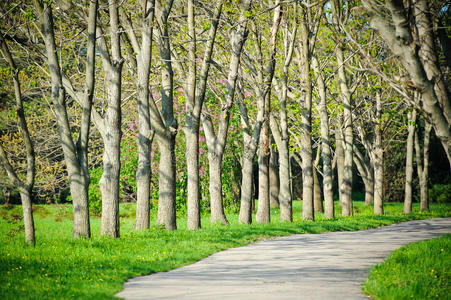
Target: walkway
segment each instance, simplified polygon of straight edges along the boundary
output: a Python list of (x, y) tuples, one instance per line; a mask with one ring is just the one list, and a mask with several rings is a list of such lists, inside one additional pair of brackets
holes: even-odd
[(196, 263), (164, 273), (158, 273), (128, 280), (123, 291), (115, 295), (127, 299), (274, 299), (368, 299), (361, 291), (361, 285), (367, 277), (370, 267), (384, 260), (391, 251), (411, 242), (433, 238), (451, 232), (451, 218), (406, 222), (376, 229), (353, 232), (336, 232), (324, 234), (300, 234), (268, 240), (242, 247), (229, 249), (215, 254)]

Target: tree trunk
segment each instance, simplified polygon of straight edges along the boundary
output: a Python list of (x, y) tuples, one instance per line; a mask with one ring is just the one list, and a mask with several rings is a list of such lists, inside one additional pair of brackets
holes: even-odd
[(152, 50), (152, 42), (153, 28), (152, 23), (154, 19), (154, 1), (142, 1), (142, 7), (143, 11), (150, 11), (150, 14), (144, 14), (142, 21), (142, 43), (137, 56), (139, 64), (137, 64), (138, 74), (138, 95), (137, 99), (138, 121), (138, 164), (136, 172), (137, 199), (136, 210), (136, 220), (135, 229), (140, 230), (149, 229), (150, 225), (150, 199), (151, 173), (151, 164), (150, 157), (151, 149), (154, 133), (151, 129), (150, 122), (149, 91), (149, 77), (151, 64)]
[(435, 42), (436, 38), (434, 35), (434, 28), (431, 15), (430, 2), (425, 0), (417, 0), (414, 5), (415, 11), (415, 19), (417, 23), (417, 27), (420, 41), (419, 40), (420, 49), (419, 54), (425, 70), (428, 79), (434, 82), (436, 94), (441, 107), (443, 109), (444, 115), (449, 125), (451, 122), (451, 104), (449, 98), (449, 92), (445, 82), (444, 77), (441, 71), (437, 53), (437, 48)]
[(32, 207), (31, 194), (31, 190), (25, 189), (21, 189), (20, 194), (22, 205), (23, 214), (24, 220), (25, 236), (25, 240), (28, 245), (35, 246), (35, 232), (33, 214)]
[[(338, 36), (340, 40), (337, 49), (338, 79), (341, 93), (340, 95), (343, 105), (343, 124), (344, 144), (343, 142), (344, 158), (343, 179), (340, 187), (342, 198), (342, 216), (353, 216), (352, 193), (352, 175), (353, 153), (353, 140), (352, 107), (352, 96), (348, 86), (347, 76), (345, 70), (344, 47), (342, 37)], [(335, 0), (331, 2), (333, 22), (335, 27), (342, 31), (339, 28), (341, 12), (342, 7), (339, 4), (339, 0)]]
[(175, 199), (176, 193), (176, 175), (175, 152), (174, 153), (175, 145), (175, 135), (170, 134), (165, 136), (157, 136), (160, 151), (159, 174), (159, 190), (158, 213), (158, 218), (157, 223), (164, 226), (168, 230), (173, 230), (177, 229), (176, 220), (176, 203)]
[(311, 62), (317, 78), (320, 100), (318, 107), (320, 118), (321, 146), (321, 153), (323, 164), (323, 190), (325, 206), (325, 218), (334, 218), (333, 185), (331, 155), (331, 143), (329, 133), (329, 119), (327, 111), (326, 94), (326, 87), (316, 59), (315, 56)]
[(269, 173), (270, 195), (270, 207), (279, 207), (279, 195), (280, 187), (279, 189), (280, 184), (279, 179), (279, 170), (278, 153), (274, 148), (272, 145), (270, 148), (270, 154)]
[(19, 190), (22, 204), (24, 224), (25, 234), (25, 241), (27, 245), (35, 246), (35, 233), (32, 206), (32, 192), (36, 173), (35, 164), (35, 155), (33, 143), (31, 139), (24, 111), (19, 76), (19, 70), (17, 67), (6, 42), (0, 32), (0, 49), (10, 68), (11, 68), (14, 85), (15, 99), (16, 100), (15, 109), (17, 114), (20, 131), (25, 146), (26, 158), (26, 183), (20, 180), (10, 163), (4, 150), (0, 143), (0, 160), (10, 180)]
[(99, 183), (100, 189), (102, 196), (102, 208), (101, 235), (117, 238), (120, 236), (119, 224), (119, 193), (120, 171), (121, 164), (120, 157), (121, 125), (122, 112), (121, 111), (121, 78), (123, 61), (121, 56), (120, 47), (120, 38), (118, 14), (118, 8), (115, 0), (109, 0), (110, 31), (111, 43), (111, 60), (104, 59), (104, 66), (107, 78), (108, 106), (105, 117), (105, 130), (101, 132), (104, 143), (103, 166), (103, 173)]
[(343, 196), (341, 186), (343, 185), (344, 175), (344, 162), (343, 135), (341, 125), (341, 120), (340, 120), (337, 126), (335, 133), (335, 139), (336, 147), (335, 151), (337, 168), (338, 189), (339, 197), (339, 203), (342, 208), (343, 205)]
[(256, 218), (257, 223), (270, 223), (270, 197), (269, 190), (270, 192), (269, 175), (269, 158), (270, 154), (269, 135), (269, 94), (265, 100), (266, 114), (268, 118), (264, 124), (261, 132), (260, 141), (260, 145), (258, 159), (258, 174), (259, 178), (258, 203)]
[(69, 177), (69, 184), (73, 201), (74, 220), (73, 233), (73, 238), (84, 237), (90, 237), (88, 190), (89, 186), (89, 174), (87, 152), (89, 134), (92, 99), (94, 94), (95, 72), (95, 51), (96, 31), (97, 1), (91, 1), (89, 9), (88, 26), (87, 60), (85, 90), (84, 96), (81, 101), (82, 111), (81, 126), (77, 144), (75, 144), (72, 135), (72, 131), (69, 122), (69, 117), (66, 106), (66, 99), (65, 88), (63, 88), (63, 75), (60, 68), (54, 34), (52, 10), (50, 6), (46, 4), (43, 5), (40, 0), (34, 0), (34, 7), (38, 11), (40, 20), (41, 31), (43, 35), (46, 49), (47, 63), (49, 67), (52, 87), (52, 102), (58, 124), (59, 132), (59, 136), (61, 143)]
[(209, 188), (211, 203), (210, 201), (211, 213), (211, 223), (219, 222), (224, 225), (228, 225), (229, 223), (225, 215), (224, 210), (223, 204), (222, 185), (222, 160), (223, 154), (219, 155), (209, 152), (208, 155), (209, 163), (209, 167), (210, 183)]
[(318, 172), (316, 168), (318, 166), (320, 157), (320, 150), (318, 147), (313, 170), (314, 190), (314, 210), (315, 212), (324, 213), (323, 204), (322, 199), (321, 188), (318, 177)]
[(374, 156), (375, 160), (374, 167), (374, 177), (375, 181), (374, 188), (374, 215), (384, 215), (383, 202), (383, 167), (384, 163), (382, 143), (382, 119), (381, 117), (382, 105), (380, 97), (380, 91), (376, 91), (376, 115), (377, 123), (375, 129), (375, 139)]
[(406, 175), (405, 184), (404, 211), (403, 209), (404, 214), (410, 214), (412, 211), (412, 189), (413, 167), (413, 162), (414, 140), (416, 120), (416, 110), (412, 110), (412, 111), (408, 113), (408, 134), (406, 150), (406, 167), (405, 171)]
[(176, 222), (176, 168), (175, 145), (175, 139), (178, 129), (178, 123), (174, 116), (173, 105), (174, 74), (172, 65), (171, 54), (171, 46), (169, 36), (169, 27), (168, 20), (174, 0), (166, 1), (165, 7), (161, 7), (159, 1), (155, 1), (155, 14), (158, 27), (158, 35), (157, 42), (160, 55), (161, 65), (161, 113), (158, 109), (154, 100), (150, 101), (150, 115), (152, 128), (154, 128), (160, 151), (159, 172), (159, 195), (157, 224), (163, 226), (168, 230), (173, 230), (177, 229)]
[(417, 171), (420, 183), (420, 211), (425, 211), (429, 210), (428, 191), (428, 182), (429, 178), (428, 175), (429, 153), (430, 135), (432, 127), (431, 124), (426, 122), (425, 124), (424, 135), (423, 156), (423, 160), (421, 160), (421, 149), (419, 141), (418, 130), (415, 134), (415, 148), (417, 164)]
[(364, 183), (365, 189), (365, 205), (368, 206), (374, 203), (374, 169), (370, 159), (368, 159), (368, 155), (364, 156), (356, 146), (354, 146), (354, 162), (359, 172)]
[(239, 223), (250, 224), (252, 223), (252, 211), (253, 191), (253, 159), (255, 155), (255, 149), (250, 148), (245, 145), (243, 152), (242, 177), (241, 194), (241, 198), (239, 218)]
[(301, 81), (301, 88), (303, 91), (303, 97), (302, 102), (299, 103), (301, 111), (301, 144), (302, 166), (303, 199), (303, 207), (302, 212), (303, 220), (314, 220), (313, 189), (314, 182), (313, 175), (313, 160), (311, 134), (312, 129), (311, 124), (312, 96), (312, 85), (310, 73), (310, 64), (311, 54), (309, 48), (309, 35), (307, 9), (301, 7), (301, 32), (300, 36), (301, 42), (301, 47), (299, 55), (299, 63), (301, 71), (300, 77)]

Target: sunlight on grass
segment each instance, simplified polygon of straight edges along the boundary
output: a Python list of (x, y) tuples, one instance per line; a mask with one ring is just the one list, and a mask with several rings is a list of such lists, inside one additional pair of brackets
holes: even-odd
[(0, 299), (11, 299), (67, 298), (72, 299), (108, 299), (122, 288), (123, 283), (130, 277), (169, 270), (192, 263), (221, 250), (244, 245), (266, 238), (301, 233), (317, 233), (330, 231), (367, 229), (409, 220), (451, 216), (451, 204), (431, 205), (431, 212), (420, 213), (417, 206), (413, 207), (416, 213), (406, 216), (402, 214), (402, 204), (387, 203), (385, 216), (373, 216), (371, 207), (366, 207), (361, 203), (355, 203), (355, 217), (338, 217), (334, 220), (325, 220), (322, 214), (317, 214), (315, 222), (301, 222), (301, 202), (294, 202), (294, 223), (279, 223), (279, 209), (272, 209), (272, 224), (239, 225), (237, 214), (228, 214), (231, 226), (210, 225), (208, 216), (202, 218), (203, 229), (195, 231), (186, 231), (186, 218), (178, 218), (178, 230), (170, 232), (154, 226), (148, 231), (137, 232), (133, 231), (135, 205), (131, 204), (121, 204), (121, 239), (112, 239), (100, 237), (100, 218), (91, 218), (93, 238), (89, 240), (72, 240), (71, 205), (35, 206), (36, 235), (37, 243), (35, 248), (25, 247), (20, 206), (0, 207)]
[(394, 251), (387, 257), (386, 261), (374, 267), (371, 271), (368, 279), (362, 287), (362, 289), (365, 293), (370, 295), (375, 299), (393, 300), (404, 299), (451, 299), (451, 234), (447, 234), (440, 238), (410, 244)]

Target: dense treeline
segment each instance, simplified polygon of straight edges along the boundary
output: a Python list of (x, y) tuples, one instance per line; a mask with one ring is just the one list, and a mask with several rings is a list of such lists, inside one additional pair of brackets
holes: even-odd
[[(374, 204), (374, 214), (383, 214), (384, 200), (404, 200), (404, 213), (411, 213), (411, 202), (419, 198), (422, 210), (427, 210), (431, 183), (449, 183), (451, 148), (449, 4), (438, 1), (288, 1), (160, 1), (154, 0), (128, 1), (102, 0), (70, 1), (62, 0), (34, 2), (11, 1), (0, 4), (0, 39), (2, 56), (0, 63), (2, 106), (0, 129), (1, 184), (6, 201), (11, 190), (19, 192), (23, 207), (27, 243), (35, 244), (31, 202), (72, 201), (74, 213), (73, 237), (91, 237), (89, 214), (101, 214), (103, 236), (120, 237), (119, 201), (137, 201), (136, 230), (148, 229), (150, 225), (150, 211), (155, 208), (158, 213), (157, 223), (169, 230), (177, 229), (177, 214), (187, 214), (188, 229), (201, 229), (201, 213), (210, 213), (211, 221), (228, 224), (226, 210), (239, 211), (239, 222), (249, 224), (255, 211), (257, 223), (270, 223), (270, 206), (280, 206), (281, 221), (292, 221), (292, 200), (303, 199), (303, 220), (314, 220), (316, 212), (324, 212), (327, 218), (334, 218), (334, 200), (340, 201), (343, 216), (353, 216), (353, 199), (361, 192), (366, 204)], [(442, 194), (449, 186), (444, 185), (431, 191), (431, 195)]]

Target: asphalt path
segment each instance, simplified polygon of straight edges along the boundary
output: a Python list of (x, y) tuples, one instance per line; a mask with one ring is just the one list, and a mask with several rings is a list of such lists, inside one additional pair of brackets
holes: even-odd
[(336, 232), (321, 234), (299, 234), (267, 240), (246, 246), (226, 250), (212, 255), (196, 263), (170, 271), (134, 278), (125, 283), (123, 290), (115, 296), (127, 299), (347, 299), (369, 299), (361, 291), (361, 286), (367, 277), (371, 267), (383, 261), (390, 252), (411, 242), (429, 239), (451, 232), (451, 218), (411, 221), (370, 230), (350, 232)]

